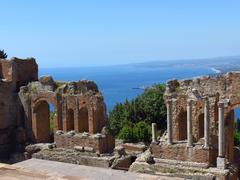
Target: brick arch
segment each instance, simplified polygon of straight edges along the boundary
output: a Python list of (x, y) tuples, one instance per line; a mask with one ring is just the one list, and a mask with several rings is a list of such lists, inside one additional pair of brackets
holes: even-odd
[(87, 107), (82, 107), (79, 109), (78, 124), (78, 131), (81, 132), (89, 132), (89, 112)]
[(42, 101), (38, 101), (33, 107), (32, 116), (32, 129), (34, 141), (38, 143), (46, 143), (51, 141), (50, 128), (50, 114), (49, 105), (47, 101), (45, 100), (40, 100)]
[(48, 95), (42, 95), (34, 99), (32, 99), (33, 106), (34, 105), (41, 101), (48, 101), (46, 102), (50, 103), (54, 105), (54, 109), (56, 109), (57, 105), (57, 103), (54, 96)]
[(67, 115), (66, 128), (67, 131), (74, 130), (74, 116), (75, 118), (74, 114), (74, 110), (71, 108), (70, 107), (67, 111)]
[(178, 129), (177, 132), (177, 140), (186, 140), (187, 138), (187, 111), (182, 109), (181, 109), (178, 115), (177, 116)]
[[(59, 116), (59, 113), (61, 113), (61, 109), (59, 109), (58, 103), (56, 99), (55, 95), (47, 93), (46, 94), (42, 94), (37, 97), (32, 99), (32, 104), (31, 102), (32, 109), (40, 102), (45, 101), (49, 104), (52, 104), (54, 109), (54, 117), (53, 121), (54, 119), (53, 126), (54, 124), (53, 128), (54, 132), (59, 129), (62, 129), (62, 122), (59, 118), (61, 114)], [(32, 115), (33, 117), (33, 113), (32, 111)]]

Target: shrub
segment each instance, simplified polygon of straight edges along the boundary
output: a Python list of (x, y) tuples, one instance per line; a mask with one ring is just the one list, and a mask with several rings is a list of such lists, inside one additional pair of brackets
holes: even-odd
[(132, 126), (135, 126), (131, 123), (127, 124), (126, 123), (120, 131), (118, 135), (118, 139), (119, 138), (128, 142), (134, 142), (136, 140), (136, 136), (134, 134), (134, 127)]
[(235, 130), (234, 133), (234, 144), (235, 146), (239, 146), (240, 148), (240, 131)]
[(145, 122), (143, 121), (138, 122), (134, 127), (134, 130), (133, 131), (134, 135), (138, 141), (146, 142), (150, 142), (151, 140), (151, 126)]
[(120, 131), (118, 137), (118, 138), (122, 139), (127, 142), (150, 142), (151, 140), (151, 126), (146, 123), (147, 122), (141, 121), (136, 124), (132, 123), (126, 123)]

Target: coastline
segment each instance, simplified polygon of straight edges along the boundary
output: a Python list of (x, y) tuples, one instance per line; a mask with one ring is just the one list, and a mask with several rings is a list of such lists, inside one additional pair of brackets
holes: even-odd
[(221, 73), (221, 70), (215, 69), (217, 68), (212, 67), (211, 70), (217, 74)]

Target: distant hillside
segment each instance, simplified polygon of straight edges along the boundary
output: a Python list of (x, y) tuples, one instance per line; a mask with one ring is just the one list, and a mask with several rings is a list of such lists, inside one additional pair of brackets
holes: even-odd
[(173, 60), (154, 61), (150, 62), (140, 63), (131, 64), (131, 66), (137, 67), (142, 68), (140, 67), (149, 68), (158, 68), (171, 67), (196, 66), (200, 66), (212, 68), (218, 72), (218, 71), (222, 73), (230, 71), (240, 71), (240, 56), (230, 56), (228, 57), (206, 58), (207, 59), (193, 59)]

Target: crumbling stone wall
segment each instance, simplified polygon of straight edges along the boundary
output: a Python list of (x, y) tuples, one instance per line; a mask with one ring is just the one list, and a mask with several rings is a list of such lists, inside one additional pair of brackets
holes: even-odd
[[(37, 81), (38, 68), (35, 59), (31, 58), (27, 59), (21, 59), (13, 58), (9, 60), (4, 60), (0, 59), (0, 118), (0, 157), (6, 157), (14, 149), (19, 147), (16, 147), (16, 142), (22, 131), (20, 127), (24, 126), (23, 125), (22, 120), (23, 115), (24, 115), (22, 107), (18, 97), (18, 85), (26, 84), (32, 81)], [(24, 68), (19, 64), (24, 64)], [(27, 67), (28, 71), (24, 71)], [(16, 79), (16, 73), (18, 76)]]
[(109, 134), (101, 133), (96, 134), (80, 133), (74, 133), (70, 132), (66, 133), (59, 131), (54, 135), (54, 139), (56, 143), (57, 147), (61, 148), (72, 149), (76, 149), (82, 151), (87, 151), (96, 153), (100, 154), (105, 153), (111, 153), (113, 150), (115, 145), (115, 141), (113, 137)]
[[(49, 76), (44, 76), (38, 81), (30, 83), (26, 86), (22, 86), (20, 89), (19, 95), (25, 111), (25, 127), (28, 140), (29, 141), (40, 143), (44, 143), (49, 142), (52, 138), (56, 143), (58, 147), (73, 148), (73, 144), (79, 146), (83, 146), (95, 148), (99, 152), (107, 152), (113, 150), (114, 142), (109, 140), (102, 131), (106, 124), (106, 110), (104, 101), (102, 95), (93, 81), (84, 80), (76, 82), (61, 82), (55, 81)], [(73, 131), (77, 133), (87, 133), (90, 135), (101, 133), (101, 137), (105, 137), (98, 141), (96, 138), (92, 140), (90, 137), (83, 141), (81, 138), (75, 136), (71, 136), (67, 138), (60, 137), (55, 134), (59, 130), (65, 133)], [(54, 111), (53, 131), (55, 135), (51, 137), (49, 130), (50, 125), (49, 118), (49, 108), (46, 104), (52, 104)], [(110, 149), (105, 148), (110, 146)]]
[[(43, 77), (37, 82), (33, 82), (25, 86), (21, 87), (19, 95), (26, 111), (26, 124), (28, 124), (31, 131), (32, 127), (32, 120), (35, 119), (36, 107), (39, 103), (43, 102), (50, 103), (54, 106), (54, 131), (58, 130), (69, 131), (74, 130), (78, 132), (83, 132), (85, 131), (93, 134), (101, 132), (101, 131), (105, 124), (106, 116), (105, 106), (102, 95), (98, 90), (96, 85), (94, 82), (90, 81), (83, 80), (83, 81), (67, 83), (68, 82), (54, 82), (51, 77)], [(45, 83), (46, 79), (48, 79), (48, 83)]]
[[(218, 125), (219, 121), (218, 102), (224, 102), (224, 127), (225, 133), (224, 140), (225, 144), (226, 156), (228, 162), (233, 162), (233, 151), (234, 145), (233, 141), (234, 121), (234, 109), (240, 105), (240, 72), (231, 72), (226, 74), (214, 77), (206, 76), (188, 80), (172, 80), (168, 82), (165, 94), (166, 103), (171, 100), (172, 134), (173, 143), (177, 143), (181, 141), (187, 141), (187, 112), (188, 100), (192, 99), (192, 114), (191, 118), (192, 126), (191, 125), (192, 130), (191, 134), (193, 138), (193, 147), (199, 144), (204, 145), (204, 106), (206, 98), (209, 102), (209, 142), (210, 148), (208, 148), (203, 151), (198, 150), (198, 152), (204, 152), (197, 157), (203, 157), (206, 150), (211, 155), (209, 159), (209, 164), (216, 164), (217, 153), (210, 153), (211, 151), (218, 152), (218, 140), (219, 132)], [(193, 153), (186, 155), (187, 149), (184, 153), (180, 154), (181, 160), (189, 161), (189, 158), (182, 158), (185, 157), (192, 156)], [(206, 162), (206, 158), (202, 158), (202, 162)], [(165, 152), (165, 148), (160, 152)], [(201, 163), (201, 158), (197, 160)], [(202, 148), (204, 150), (203, 145)]]

